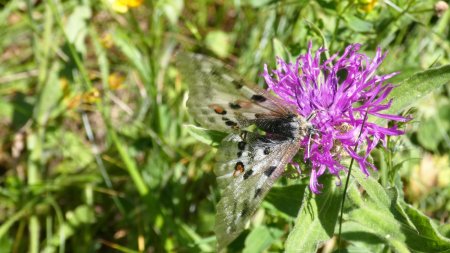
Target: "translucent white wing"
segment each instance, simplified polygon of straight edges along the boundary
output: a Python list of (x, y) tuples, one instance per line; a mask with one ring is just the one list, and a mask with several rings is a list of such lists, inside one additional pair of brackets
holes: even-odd
[(237, 132), (241, 129), (254, 123), (252, 120), (268, 118), (279, 118), (291, 114), (290, 109), (285, 106), (281, 106), (278, 99), (265, 91), (255, 87), (251, 87), (231, 69), (220, 62), (216, 60), (200, 55), (179, 52), (176, 58), (177, 64), (182, 72), (184, 81), (189, 85), (189, 97), (187, 104), (190, 112), (201, 125), (209, 129), (226, 132)]
[(216, 223), (215, 230), (219, 245), (219, 248), (223, 248), (235, 239), (242, 231), (245, 227), (245, 225), (259, 206), (261, 202), (277, 178), (282, 174), (287, 163), (289, 162), (299, 149), (299, 143), (298, 139), (291, 139), (284, 136), (273, 136), (270, 138), (255, 133), (231, 134), (223, 140), (221, 147), (218, 152), (218, 163), (215, 171), (218, 177), (219, 186), (223, 189), (222, 197), (217, 206)]
[[(189, 98), (187, 104), (191, 113), (200, 124), (207, 128), (232, 133), (223, 140), (219, 153), (216, 171), (219, 185), (222, 190), (222, 197), (217, 206), (216, 224), (215, 229), (220, 249), (225, 247), (241, 233), (246, 223), (255, 211), (275, 181), (282, 173), (286, 164), (290, 161), (299, 149), (300, 138), (305, 135), (305, 121), (294, 114), (294, 110), (270, 94), (257, 88), (251, 87), (230, 69), (218, 61), (204, 56), (183, 53), (179, 53), (176, 60), (185, 80), (189, 86)], [(244, 128), (254, 124), (258, 130), (252, 133), (245, 131)]]

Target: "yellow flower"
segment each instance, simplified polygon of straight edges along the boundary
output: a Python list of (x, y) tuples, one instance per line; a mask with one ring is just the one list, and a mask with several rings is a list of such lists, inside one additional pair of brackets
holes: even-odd
[(116, 72), (109, 75), (108, 80), (109, 86), (111, 90), (116, 90), (120, 88), (121, 88), (125, 79), (125, 76), (119, 73)]
[(82, 94), (82, 101), (83, 103), (92, 104), (96, 102), (100, 99), (100, 93), (98, 89), (94, 88), (91, 89), (91, 90)]
[(109, 2), (113, 10), (119, 13), (126, 13), (129, 9), (130, 8), (135, 8), (140, 6), (143, 2), (143, 0), (109, 0)]
[(67, 102), (67, 106), (69, 109), (73, 109), (77, 108), (81, 106), (91, 105), (100, 100), (100, 92), (97, 88), (93, 88), (89, 91), (87, 91), (81, 94), (71, 95), (73, 96), (68, 96), (66, 100)]
[(361, 10), (368, 13), (368, 12), (372, 11), (372, 10), (376, 4), (377, 2), (377, 0), (364, 0), (360, 2), (361, 4)]
[(128, 7), (132, 8), (140, 6), (143, 2), (143, 0), (118, 0), (118, 1), (123, 3), (123, 4), (128, 6)]
[(108, 49), (113, 47), (114, 43), (112, 37), (113, 36), (109, 33), (105, 33), (107, 34), (102, 35), (100, 41), (100, 42), (102, 45), (104, 47)]

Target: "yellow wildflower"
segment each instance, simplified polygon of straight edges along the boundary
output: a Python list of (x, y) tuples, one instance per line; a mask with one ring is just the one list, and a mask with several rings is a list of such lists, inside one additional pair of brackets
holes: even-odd
[(126, 13), (129, 9), (130, 8), (135, 8), (140, 6), (143, 2), (143, 0), (109, 0), (110, 3), (113, 10), (119, 13)]
[(120, 88), (121, 88), (125, 79), (125, 76), (119, 73), (116, 72), (109, 75), (108, 80), (109, 86), (111, 90), (116, 90)]

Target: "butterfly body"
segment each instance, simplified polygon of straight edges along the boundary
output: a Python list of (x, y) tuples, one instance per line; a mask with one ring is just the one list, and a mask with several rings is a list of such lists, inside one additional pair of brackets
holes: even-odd
[(222, 142), (218, 152), (215, 172), (217, 176), (218, 184), (222, 191), (222, 197), (217, 206), (216, 224), (215, 229), (219, 244), (219, 249), (225, 247), (239, 235), (270, 189), (275, 181), (284, 171), (286, 166), (299, 150), (302, 141), (308, 134), (310, 127), (309, 123), (290, 106), (266, 91), (248, 84), (228, 67), (216, 60), (204, 56), (180, 53), (176, 58), (189, 86), (189, 97), (187, 104), (191, 113), (202, 126), (211, 129), (230, 133)]

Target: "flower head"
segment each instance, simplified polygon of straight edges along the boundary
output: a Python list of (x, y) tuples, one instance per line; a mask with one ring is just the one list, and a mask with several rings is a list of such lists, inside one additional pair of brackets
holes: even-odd
[[(371, 59), (363, 53), (359, 53), (360, 45), (356, 44), (349, 45), (340, 56), (336, 54), (329, 59), (321, 63), (321, 56), (325, 49), (321, 47), (313, 56), (311, 50), (313, 44), (309, 43), (307, 54), (300, 55), (295, 63), (288, 63), (278, 58), (278, 68), (270, 73), (265, 65), (264, 77), (270, 89), (287, 103), (295, 106), (299, 115), (309, 119), (315, 133), (303, 138), (302, 145), (305, 151), (304, 160), (309, 161), (312, 166), (310, 181), (310, 189), (317, 194), (322, 186), (318, 182), (318, 178), (326, 172), (339, 176), (339, 172), (346, 169), (340, 162), (343, 155), (348, 155), (357, 161), (361, 170), (369, 176), (368, 167), (376, 169), (374, 165), (369, 162), (367, 158), (378, 143), (386, 144), (386, 137), (404, 134), (395, 127), (384, 127), (367, 121), (368, 116), (376, 117), (394, 121), (408, 121), (404, 117), (382, 113), (382, 111), (388, 109), (393, 101), (384, 101), (394, 87), (391, 83), (385, 84), (386, 80), (397, 74), (376, 75), (376, 71), (386, 55), (378, 48), (375, 57)], [(365, 149), (363, 153), (355, 152), (356, 148)]]

